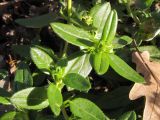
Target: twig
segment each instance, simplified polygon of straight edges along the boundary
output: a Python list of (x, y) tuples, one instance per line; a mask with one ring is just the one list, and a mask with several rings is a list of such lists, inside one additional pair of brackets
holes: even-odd
[(69, 116), (68, 116), (66, 111), (64, 105), (62, 105), (61, 110), (63, 115), (65, 119), (65, 120), (69, 120)]

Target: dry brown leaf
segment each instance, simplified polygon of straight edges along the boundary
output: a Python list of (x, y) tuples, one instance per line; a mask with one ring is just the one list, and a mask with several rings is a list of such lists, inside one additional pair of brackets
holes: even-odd
[[(137, 51), (132, 54), (132, 61), (136, 64), (136, 68), (137, 72), (141, 73), (144, 76), (146, 83), (143, 84), (135, 83), (130, 92), (129, 97), (132, 101), (133, 100), (137, 99), (143, 96), (145, 96), (146, 100), (145, 102), (145, 106), (143, 114), (143, 120), (160, 120), (160, 90), (159, 88), (160, 84), (158, 80), (160, 80), (160, 63), (156, 62), (152, 62), (149, 60), (150, 56), (148, 51), (142, 52), (141, 55), (143, 59), (143, 61)], [(149, 68), (149, 69), (145, 66), (147, 65)]]

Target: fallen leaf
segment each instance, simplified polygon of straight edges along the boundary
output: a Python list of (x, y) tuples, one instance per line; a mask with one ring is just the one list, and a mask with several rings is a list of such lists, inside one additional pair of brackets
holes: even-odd
[(129, 98), (132, 100), (138, 99), (139, 98), (143, 96), (145, 96), (146, 100), (145, 102), (145, 106), (143, 114), (143, 120), (160, 120), (160, 90), (159, 88), (160, 84), (158, 80), (160, 79), (160, 63), (156, 62), (154, 62), (150, 61), (150, 55), (148, 51), (145, 51), (141, 53), (140, 52), (141, 56), (140, 56), (138, 52), (134, 52), (132, 55), (132, 61), (136, 64), (136, 68), (137, 72), (141, 73), (144, 76), (146, 83), (143, 84), (135, 83), (131, 90), (129, 94)]

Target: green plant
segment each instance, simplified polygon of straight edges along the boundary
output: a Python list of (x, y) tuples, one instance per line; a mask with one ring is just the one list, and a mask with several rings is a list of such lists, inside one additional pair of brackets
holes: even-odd
[[(143, 77), (141, 76), (124, 61), (118, 56), (116, 51), (121, 48), (121, 49), (133, 41), (128, 35), (117, 35), (118, 18), (117, 11), (111, 8), (110, 2), (105, 2), (102, 4), (97, 4), (86, 12), (85, 9), (82, 14), (78, 13), (72, 4), (72, 0), (68, 0), (67, 4), (62, 0), (61, 1), (62, 7), (60, 12), (66, 23), (64, 23), (57, 21), (52, 21), (48, 20), (44, 24), (45, 18), (53, 18), (52, 14), (47, 14), (47, 17), (41, 16), (42, 20), (40, 24), (36, 23), (37, 18), (32, 21), (27, 23), (21, 19), (22, 20), (16, 20), (19, 24), (32, 27), (38, 28), (49, 23), (54, 33), (56, 33), (59, 37), (65, 41), (65, 42), (60, 51), (61, 52), (56, 53), (50, 48), (42, 46), (38, 41), (29, 45), (20, 45), (12, 46), (12, 49), (23, 58), (21, 62), (18, 63), (14, 81), (13, 94), (11, 95), (6, 92), (6, 94), (0, 96), (0, 103), (7, 105), (13, 105), (17, 109), (13, 112), (10, 112), (1, 117), (2, 120), (6, 120), (6, 118), (15, 119), (20, 119), (29, 120), (30, 112), (36, 111), (36, 120), (40, 119), (71, 120), (77, 120), (81, 119), (86, 120), (107, 120), (109, 119), (95, 103), (84, 97), (75, 95), (78, 91), (78, 94), (88, 93), (92, 87), (92, 83), (89, 76), (92, 69), (99, 75), (104, 75), (108, 71), (110, 67), (121, 76), (133, 82), (144, 83)], [(131, 10), (130, 1), (119, 0), (119, 4), (125, 5), (130, 15), (140, 27), (145, 25), (139, 21), (139, 20), (135, 13)], [(136, 115), (134, 111), (126, 113), (119, 117), (120, 120), (127, 119), (136, 119)], [(45, 117), (41, 115), (41, 110), (48, 108), (52, 111), (53, 115)], [(75, 52), (69, 52), (69, 45), (76, 47), (78, 50)], [(36, 70), (31, 72), (30, 68), (30, 64), (35, 65)], [(146, 3), (147, 8), (149, 8), (152, 2)], [(93, 3), (100, 3), (103, 1), (93, 1)], [(121, 92), (128, 91), (125, 87)], [(115, 109), (113, 104), (110, 109)], [(120, 94), (117, 90), (114, 94)], [(25, 54), (22, 50), (21, 49), (25, 50)], [(38, 80), (41, 81), (34, 82)]]

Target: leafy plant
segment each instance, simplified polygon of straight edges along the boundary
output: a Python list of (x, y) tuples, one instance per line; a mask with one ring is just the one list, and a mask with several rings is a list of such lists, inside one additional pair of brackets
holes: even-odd
[[(14, 106), (14, 110), (7, 113), (1, 116), (1, 120), (10, 119), (21, 119), (28, 120), (33, 117), (36, 120), (42, 119), (47, 120), (63, 120), (104, 120), (115, 119), (122, 120), (137, 119), (133, 103), (129, 101), (128, 96), (131, 82), (138, 83), (145, 83), (144, 78), (140, 75), (131, 67), (127, 64), (125, 58), (127, 55), (126, 51), (134, 50), (131, 43), (135, 43), (134, 47), (141, 50), (148, 49), (150, 51), (154, 51), (153, 58), (159, 56), (158, 49), (150, 47), (138, 47), (136, 43), (140, 44), (145, 41), (152, 40), (159, 35), (159, 27), (154, 27), (159, 23), (153, 22), (153, 31), (145, 31), (147, 23), (152, 22), (152, 17), (157, 15), (159, 13), (151, 13), (150, 8), (154, 2), (153, 0), (149, 0), (141, 2), (135, 1), (133, 5), (130, 0), (118, 0), (110, 3), (103, 0), (92, 0), (91, 2), (78, 0), (74, 1), (70, 0), (61, 0), (57, 3), (61, 4), (59, 13), (51, 13), (27, 19), (17, 19), (15, 22), (28, 28), (36, 28), (38, 34), (35, 39), (28, 44), (16, 44), (11, 47), (14, 55), (18, 56), (19, 61), (17, 61), (11, 94), (5, 91), (6, 95), (0, 94), (0, 103), (6, 105), (10, 105)], [(54, 40), (52, 41), (54, 48), (44, 44), (40, 39), (39, 41), (41, 28), (48, 25), (49, 25), (48, 32), (54, 36)], [(125, 18), (132, 18), (133, 21), (136, 27), (132, 26), (130, 31), (130, 26), (123, 22)], [(1, 69), (1, 78), (5, 78), (7, 73), (4, 69)], [(143, 12), (144, 9), (145, 18), (139, 14)], [(127, 15), (123, 13), (124, 9), (128, 12)], [(156, 21), (157, 17), (154, 17), (154, 21)], [(105, 81), (102, 84), (100, 80)], [(108, 85), (106, 89), (105, 82)], [(126, 87), (121, 87), (125, 85), (129, 85)], [(84, 2), (89, 3), (83, 5)], [(121, 5), (120, 9), (117, 5)], [(58, 41), (58, 45), (54, 44)], [(96, 90), (100, 88), (100, 94), (98, 90)], [(127, 107), (132, 104), (132, 107)], [(134, 5), (136, 9), (134, 12)], [(92, 93), (97, 92), (96, 95)]]

